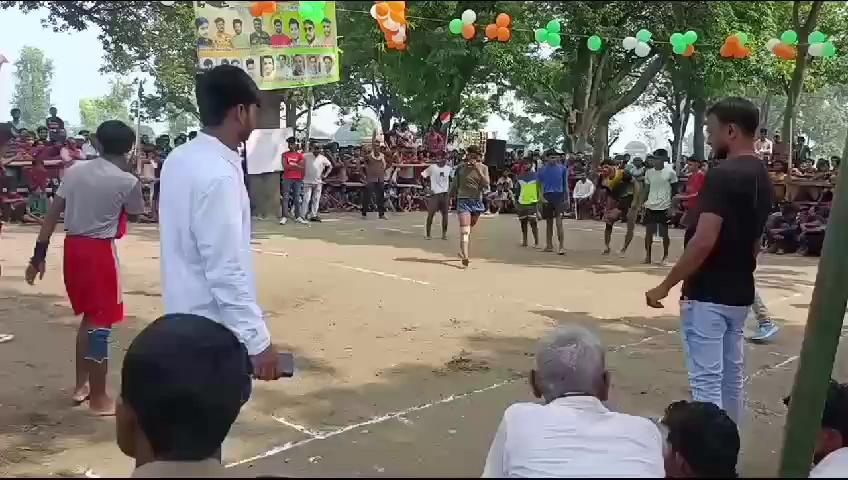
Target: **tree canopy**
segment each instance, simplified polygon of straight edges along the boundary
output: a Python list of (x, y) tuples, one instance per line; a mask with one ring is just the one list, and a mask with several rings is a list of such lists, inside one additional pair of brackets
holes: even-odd
[(53, 75), (53, 65), (51, 60), (45, 56), (44, 52), (37, 48), (24, 46), (21, 52), (20, 56), (15, 63), (15, 84), (12, 105), (20, 109), (22, 123), (27, 126), (39, 125), (43, 123), (48, 114), (50, 103), (51, 82)]

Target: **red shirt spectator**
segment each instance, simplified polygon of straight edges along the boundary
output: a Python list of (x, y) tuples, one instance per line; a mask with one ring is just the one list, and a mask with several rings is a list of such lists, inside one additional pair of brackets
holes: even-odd
[(283, 167), (284, 169), (283, 178), (290, 180), (303, 180), (304, 176), (304, 168), (305, 166), (303, 153), (295, 151), (288, 151), (283, 154)]
[(684, 198), (684, 204), (687, 209), (691, 209), (695, 207), (698, 195), (704, 184), (706, 174), (702, 171), (700, 162), (695, 160), (690, 160), (689, 163), (690, 170), (692, 171), (687, 180), (685, 197)]

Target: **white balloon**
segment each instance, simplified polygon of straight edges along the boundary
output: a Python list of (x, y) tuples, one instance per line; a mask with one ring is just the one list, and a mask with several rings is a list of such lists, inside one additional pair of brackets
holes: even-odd
[(814, 43), (809, 46), (808, 52), (811, 56), (820, 57), (824, 55), (825, 45), (824, 43)]
[(477, 17), (476, 13), (472, 10), (468, 9), (469, 10), (466, 10), (462, 13), (461, 18), (464, 24), (472, 24), (476, 21)]
[(622, 42), (622, 45), (625, 50), (632, 50), (636, 48), (636, 47), (640, 42), (634, 37), (631, 36), (624, 38)]
[(378, 18), (376, 8), (376, 4), (375, 4), (371, 6), (370, 10), (370, 14), (375, 20)]
[(383, 26), (390, 31), (396, 31), (401, 27), (400, 23), (396, 22), (389, 17), (383, 21)]
[(406, 37), (405, 28), (402, 27), (392, 38), (392, 40), (396, 43), (402, 43), (405, 41)]
[(647, 43), (639, 41), (634, 49), (634, 53), (639, 57), (645, 57), (649, 55), (651, 50), (650, 46)]
[(766, 46), (769, 51), (773, 51), (775, 47), (779, 45), (781, 42), (778, 38), (773, 38), (769, 40), (768, 41), (766, 45)]
[(177, 2), (173, 1), (170, 1), (162, 0), (160, 3), (166, 6), (172, 6)]

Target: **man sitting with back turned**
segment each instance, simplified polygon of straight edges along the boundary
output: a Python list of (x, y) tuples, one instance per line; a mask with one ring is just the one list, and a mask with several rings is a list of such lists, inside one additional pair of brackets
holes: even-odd
[(222, 325), (204, 317), (187, 314), (171, 314), (160, 318), (148, 326), (133, 340), (125, 356), (121, 374), (122, 383), (116, 425), (118, 445), (123, 452), (137, 461), (133, 477), (228, 477), (220, 460), (220, 447), (249, 395), (251, 386), (249, 357), (245, 348), (231, 331)]
[(580, 326), (564, 326), (557, 329), (540, 343), (536, 356), (536, 369), (531, 371), (531, 384), (535, 395), (544, 400), (544, 404), (520, 403), (510, 406), (505, 412), (490, 449), (483, 474), (484, 477), (664, 477), (662, 442), (661, 433), (650, 420), (608, 410), (603, 403), (608, 397), (610, 378), (605, 366), (605, 349), (595, 335)]

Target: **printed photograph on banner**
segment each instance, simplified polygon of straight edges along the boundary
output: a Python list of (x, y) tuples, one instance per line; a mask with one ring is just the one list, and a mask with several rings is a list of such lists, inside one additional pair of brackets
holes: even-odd
[(300, 2), (276, 2), (276, 12), (255, 16), (250, 12), (254, 2), (246, 1), (214, 2), (195, 1), (195, 39), (198, 52), (198, 70), (205, 71), (219, 65), (233, 65), (243, 69), (253, 77), (260, 89), (275, 89), (323, 84), (338, 81), (339, 77), (335, 2), (326, 2), (323, 18), (312, 16), (304, 19), (299, 9)]

